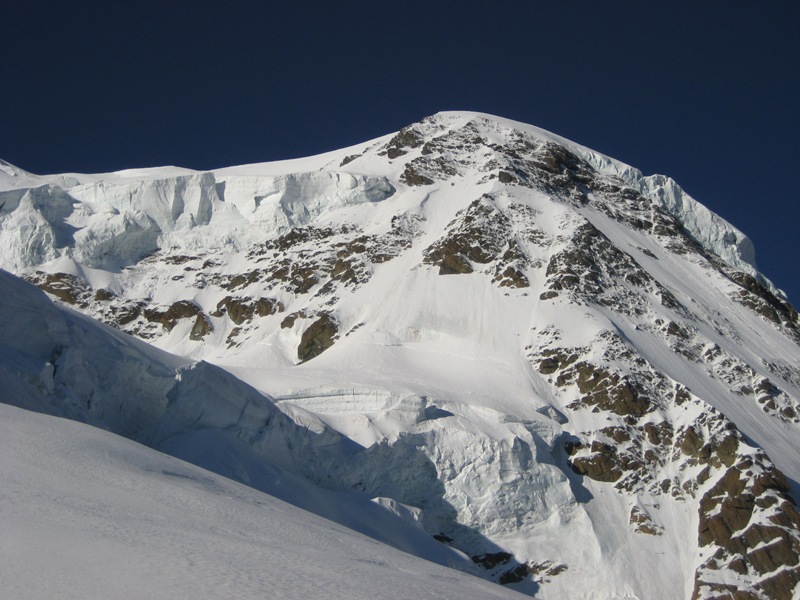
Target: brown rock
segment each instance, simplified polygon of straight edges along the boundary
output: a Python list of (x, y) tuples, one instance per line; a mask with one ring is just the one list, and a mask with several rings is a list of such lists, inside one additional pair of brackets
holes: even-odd
[(188, 300), (181, 300), (173, 304), (165, 310), (162, 310), (157, 308), (144, 310), (144, 315), (145, 319), (151, 322), (160, 322), (167, 331), (170, 331), (176, 326), (178, 319), (194, 317), (201, 312), (200, 307)]
[(114, 321), (117, 325), (121, 326), (129, 324), (138, 318), (142, 311), (142, 306), (135, 304), (129, 304), (121, 307), (116, 311)]
[(618, 464), (619, 460), (614, 448), (606, 444), (595, 441), (591, 447), (593, 454), (589, 456), (583, 456), (573, 459), (570, 464), (573, 470), (577, 473), (588, 477), (597, 481), (606, 482), (616, 482), (622, 475), (622, 470)]
[(473, 272), (472, 266), (468, 260), (460, 254), (444, 254), (441, 259), (439, 271), (439, 275), (460, 274), (468, 274)]
[(428, 177), (417, 172), (410, 162), (409, 164), (407, 164), (403, 173), (401, 176), (401, 181), (411, 186), (433, 185), (434, 181)]
[(234, 324), (240, 325), (246, 321), (251, 321), (254, 315), (262, 316), (266, 316), (274, 314), (284, 309), (281, 303), (269, 298), (260, 298), (254, 301), (250, 299), (237, 297), (227, 296), (218, 302), (216, 311), (212, 316), (222, 316), (225, 312)]
[(298, 347), (298, 357), (302, 363), (314, 358), (333, 345), (338, 331), (338, 323), (328, 314), (323, 314), (306, 329), (302, 335), (300, 343)]
[(284, 310), (284, 305), (280, 302), (276, 300), (267, 298), (259, 298), (255, 303), (255, 311), (257, 315), (261, 317), (275, 314)]
[(205, 315), (201, 312), (197, 314), (192, 330), (190, 334), (190, 339), (194, 341), (203, 340), (201, 339), (213, 330), (212, 326)]
[(289, 314), (282, 321), (280, 325), (281, 329), (288, 329), (293, 327), (295, 323), (298, 318), (306, 318), (306, 315), (304, 311), (300, 311)]
[(84, 298), (88, 295), (89, 291), (87, 287), (82, 280), (73, 275), (62, 273), (45, 274), (37, 270), (35, 276), (26, 277), (27, 280), (33, 283), (43, 290), (55, 296), (67, 304), (74, 305), (78, 304), (85, 305)]
[(776, 600), (793, 600), (793, 592), (800, 583), (800, 565), (790, 569), (785, 569), (770, 577), (766, 578), (760, 582), (757, 587), (765, 593), (767, 597)]
[(678, 437), (677, 444), (684, 454), (691, 456), (695, 455), (699, 451), (703, 444), (703, 439), (698, 435), (693, 426), (690, 426)]

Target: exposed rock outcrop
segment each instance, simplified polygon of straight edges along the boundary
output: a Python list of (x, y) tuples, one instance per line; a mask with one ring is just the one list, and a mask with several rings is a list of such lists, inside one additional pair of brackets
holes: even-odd
[(314, 358), (332, 346), (335, 342), (338, 331), (338, 322), (329, 314), (323, 314), (307, 327), (303, 333), (298, 348), (297, 354), (298, 358), (301, 362), (306, 362)]

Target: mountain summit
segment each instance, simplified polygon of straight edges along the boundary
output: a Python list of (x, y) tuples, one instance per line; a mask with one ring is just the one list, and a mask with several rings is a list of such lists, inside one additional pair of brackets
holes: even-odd
[[(800, 317), (781, 292), (757, 270), (753, 245), (744, 234), (689, 196), (667, 176), (650, 175), (533, 126), (476, 113), (446, 111), (373, 141), (311, 158), (198, 172), (170, 167), (93, 175), (32, 175), (9, 166), (0, 177), (0, 266), (38, 286), (54, 300), (172, 354), (143, 350), (140, 374), (125, 381), (126, 402), (109, 371), (129, 373), (136, 351), (97, 365), (68, 325), (42, 332), (35, 345), (10, 324), (25, 303), (1, 302), (0, 342), (37, 362), (5, 361), (5, 378), (28, 382), (24, 398), (10, 403), (92, 423), (267, 491), (272, 490), (266, 465), (313, 486), (372, 500), (386, 514), (422, 531), (451, 554), (438, 554), (422, 541), (405, 542), (351, 519), (347, 525), (447, 565), (465, 555), (485, 578), (543, 598), (618, 597), (657, 598), (794, 598), (800, 591), (800, 519), (793, 499), (800, 493)], [(5, 288), (33, 290), (4, 275)], [(120, 349), (119, 333), (107, 331), (112, 345)]]

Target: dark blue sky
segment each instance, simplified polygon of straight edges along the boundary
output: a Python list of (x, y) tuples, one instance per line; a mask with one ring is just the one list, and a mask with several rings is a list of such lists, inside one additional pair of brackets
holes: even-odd
[(797, 258), (800, 247), (796, 149), (800, 127), (800, 2), (640, 2), (590, 1), (398, 2), (296, 1), (283, 3), (191, 0), (5, 3), (0, 16), (2, 86), (0, 90), (0, 157), (34, 173), (93, 172), (171, 164), (200, 169), (308, 155), (360, 142), (392, 131), (439, 110), (479, 110), (538, 125), (650, 172), (671, 175), (692, 195), (748, 234), (755, 241), (760, 268), (800, 304)]

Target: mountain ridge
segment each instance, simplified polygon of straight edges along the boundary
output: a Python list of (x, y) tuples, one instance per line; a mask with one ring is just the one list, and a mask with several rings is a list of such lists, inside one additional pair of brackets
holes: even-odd
[[(665, 175), (651, 175), (646, 177), (636, 168), (538, 127), (484, 113), (465, 111), (442, 111), (427, 118), (432, 121), (438, 120), (459, 121), (479, 119), (531, 134), (541, 140), (552, 142), (570, 150), (585, 160), (601, 173), (618, 177), (628, 184), (638, 187), (639, 191), (680, 219), (686, 215), (694, 216), (693, 222), (681, 222), (692, 235), (698, 235), (705, 229), (711, 229), (711, 235), (700, 235), (700, 244), (711, 244), (709, 248), (736, 267), (749, 265), (755, 269), (754, 249), (749, 239), (739, 230), (719, 216), (709, 211), (685, 193), (675, 181)], [(178, 167), (137, 168), (96, 175), (71, 174), (56, 176), (40, 176), (31, 174), (3, 161), (18, 176), (46, 179), (50, 177), (73, 177), (90, 181), (97, 178), (113, 176), (124, 178), (155, 178), (192, 175), (200, 175), (204, 173), (227, 175), (257, 172), (262, 175), (276, 173), (291, 173), (294, 165), (302, 164), (308, 169), (308, 161), (318, 164), (331, 164), (330, 159), (337, 158), (341, 155), (354, 156), (366, 146), (377, 145), (394, 136), (390, 134), (343, 149), (331, 151), (310, 157), (261, 163), (256, 163), (206, 170), (195, 170)], [(725, 245), (734, 242), (735, 250), (725, 251)], [(696, 210), (701, 214), (693, 215)]]

